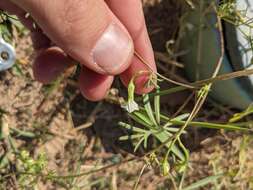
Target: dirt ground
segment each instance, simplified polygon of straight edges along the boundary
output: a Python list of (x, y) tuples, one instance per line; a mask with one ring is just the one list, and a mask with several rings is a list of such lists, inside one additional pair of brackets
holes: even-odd
[[(30, 38), (28, 33), (19, 38), (17, 50), (21, 72), (16, 68), (0, 74), (0, 108), (9, 114), (4, 115), (4, 121), (8, 126), (9, 130), (31, 131), (36, 137), (21, 137), (14, 132), (15, 146), (20, 150), (27, 150), (34, 159), (44, 151), (48, 160), (47, 169), (59, 175), (72, 175), (89, 171), (98, 167), (118, 163), (124, 159), (132, 157), (133, 147), (130, 142), (124, 143), (117, 140), (126, 132), (117, 126), (118, 121), (125, 121), (129, 119), (126, 113), (118, 106), (106, 101), (95, 103), (88, 102), (82, 97), (73, 81), (63, 81), (57, 89), (51, 92), (33, 79), (31, 65), (33, 57)], [(216, 181), (216, 184), (202, 189), (240, 189), (245, 190), (253, 188), (253, 166), (251, 141), (247, 136), (234, 132), (229, 133), (222, 131), (190, 129), (189, 136), (185, 138), (184, 142), (191, 151), (190, 167), (186, 176), (186, 183), (190, 184), (208, 176), (220, 174), (230, 174)], [(37, 189), (58, 189), (114, 189), (125, 190), (132, 189), (145, 163), (141, 161), (135, 161), (74, 179), (69, 179), (54, 181), (38, 180)], [(166, 54), (165, 45), (167, 41), (175, 39), (178, 28), (178, 24), (181, 12), (179, 2), (175, 0), (146, 0), (144, 7), (148, 29), (155, 52)], [(158, 171), (147, 167), (140, 179), (138, 189), (154, 190), (158, 189), (165, 190), (174, 188), (171, 180), (160, 175)], [(170, 96), (163, 99), (162, 112), (173, 113), (181, 105), (188, 94), (182, 93), (175, 96)], [(0, 169), (0, 176), (9, 173), (0, 186), (1, 189), (22, 189), (16, 182), (15, 168)], [(233, 110), (223, 110), (208, 117), (207, 119), (225, 121), (235, 112)], [(174, 70), (158, 57), (158, 67), (161, 73), (166, 74)], [(212, 104), (208, 102), (199, 118), (203, 119), (212, 112)], [(124, 97), (127, 92), (117, 80), (111, 93), (117, 93), (119, 88)], [(4, 142), (0, 142), (0, 155), (5, 152)], [(185, 80), (182, 75), (172, 75), (176, 79)]]

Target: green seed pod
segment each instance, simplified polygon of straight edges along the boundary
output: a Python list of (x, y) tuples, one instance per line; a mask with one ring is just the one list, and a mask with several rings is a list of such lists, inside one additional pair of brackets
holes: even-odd
[(163, 161), (162, 166), (162, 174), (163, 176), (167, 176), (169, 174), (170, 170), (170, 166), (168, 161), (166, 157)]

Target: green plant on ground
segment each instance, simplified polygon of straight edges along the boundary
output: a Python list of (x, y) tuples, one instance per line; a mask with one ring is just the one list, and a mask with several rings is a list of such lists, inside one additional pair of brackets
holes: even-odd
[[(189, 190), (198, 189), (207, 185), (216, 183), (219, 179), (232, 174), (224, 173), (216, 173), (215, 175), (207, 177), (187, 186), (184, 181), (187, 174), (187, 169), (191, 166), (189, 149), (187, 149), (182, 141), (183, 136), (187, 133), (187, 127), (204, 128), (229, 131), (236, 131), (243, 132), (246, 140), (242, 144), (240, 152), (240, 161), (241, 167), (237, 174), (239, 175), (242, 170), (245, 163), (244, 155), (247, 144), (248, 134), (253, 133), (249, 122), (236, 123), (252, 113), (252, 106), (243, 112), (236, 114), (226, 123), (214, 123), (206, 121), (198, 121), (197, 116), (203, 105), (214, 83), (221, 80), (226, 80), (253, 74), (253, 70), (240, 71), (222, 75), (217, 75), (225, 52), (221, 52), (221, 57), (214, 72), (212, 78), (188, 84), (184, 84), (173, 81), (158, 73), (140, 73), (133, 77), (128, 88), (128, 100), (119, 102), (121, 107), (126, 111), (132, 122), (119, 122), (119, 126), (127, 130), (129, 134), (119, 138), (120, 142), (130, 140), (134, 145), (134, 151), (137, 152), (144, 149), (145, 153), (139, 157), (134, 157), (131, 159), (107, 166), (95, 167), (91, 170), (83, 173), (78, 169), (73, 174), (63, 175), (58, 175), (51, 171), (46, 171), (47, 160), (44, 154), (39, 155), (35, 160), (26, 150), (17, 150), (15, 147), (15, 139), (11, 134), (16, 134), (30, 138), (35, 138), (37, 134), (12, 128), (4, 121), (5, 111), (0, 109), (0, 117), (2, 121), (0, 125), (1, 130), (0, 135), (0, 140), (4, 141), (8, 146), (7, 152), (0, 158), (0, 170), (8, 168), (13, 164), (12, 156), (16, 158), (17, 166), (16, 170), (19, 186), (24, 189), (36, 186), (39, 180), (48, 180), (59, 184), (67, 189), (74, 189), (75, 180), (81, 177), (90, 175), (123, 164), (138, 160), (143, 160), (144, 165), (139, 175), (133, 188), (137, 189), (141, 177), (145, 170), (149, 166), (160, 171), (161, 175), (165, 176), (175, 184), (173, 188), (181, 190)], [(196, 100), (191, 112), (182, 113), (185, 103), (175, 115), (169, 116), (161, 112), (160, 97), (187, 90), (191, 90), (195, 96)], [(243, 12), (239, 12), (235, 11), (234, 1), (223, 1), (222, 5), (216, 8), (219, 22), (217, 25), (222, 33), (221, 19), (236, 25), (246, 24), (251, 27), (251, 19), (245, 20)], [(144, 95), (141, 97), (135, 97), (134, 93), (135, 87), (135, 79), (144, 74), (150, 76), (149, 84), (155, 85), (156, 92)], [(0, 18), (5, 21), (0, 24), (2, 35), (6, 31), (10, 32), (12, 25), (8, 16), (4, 12), (0, 12)], [(60, 84), (65, 77), (62, 76), (51, 84), (43, 88), (44, 92), (48, 96), (58, 89)], [(161, 80), (178, 86), (163, 90), (159, 87)], [(84, 186), (92, 186), (97, 183), (105, 181), (105, 178), (100, 178), (92, 184), (84, 184)], [(192, 8), (196, 7), (195, 2), (187, 0), (188, 5)], [(148, 65), (146, 62), (139, 57), (144, 64)], [(3, 183), (6, 176), (0, 179)]]
[[(185, 188), (183, 188), (183, 184), (186, 170), (190, 165), (189, 160), (189, 153), (181, 141), (181, 135), (184, 134), (187, 126), (192, 126), (194, 117), (196, 116), (205, 101), (212, 86), (212, 82), (207, 82), (196, 90), (195, 91), (197, 101), (191, 113), (184, 114), (174, 118), (169, 118), (160, 114), (160, 95), (164, 95), (172, 93), (178, 90), (185, 90), (186, 88), (182, 87), (166, 90), (162, 93), (159, 88), (157, 93), (153, 95), (154, 99), (154, 106), (155, 111), (153, 111), (150, 100), (148, 95), (143, 96), (143, 108), (139, 105), (135, 103), (135, 107), (140, 107), (139, 110), (134, 109), (134, 111), (127, 109), (129, 115), (139, 127), (136, 127), (135, 124), (129, 124), (120, 122), (119, 125), (130, 131), (133, 134), (121, 137), (121, 140), (126, 140), (130, 139), (136, 141), (135, 148), (135, 152), (143, 143), (143, 147), (147, 149), (148, 143), (148, 138), (154, 137), (164, 146), (156, 148), (150, 152), (150, 156), (158, 152), (165, 152), (163, 158), (159, 160), (158, 158), (155, 159), (158, 165), (163, 167), (163, 174), (168, 175), (172, 172), (173, 166), (179, 174), (182, 173), (179, 188), (180, 189), (197, 189), (210, 183), (214, 183), (218, 179), (228, 174), (219, 174), (205, 178)], [(235, 1), (222, 1), (220, 5), (216, 8), (218, 17), (218, 25), (221, 36), (222, 34), (222, 30), (221, 19), (236, 26), (245, 25), (251, 29), (252, 27), (252, 18), (246, 18), (246, 10), (236, 10)], [(221, 124), (205, 122), (198, 122), (194, 127), (214, 128), (228, 130), (247, 131), (251, 134), (252, 130), (246, 127), (248, 126), (234, 123), (248, 115), (252, 114), (252, 105), (248, 109), (243, 112), (234, 115), (227, 124)], [(224, 54), (224, 41), (221, 42), (222, 49), (221, 56), (218, 63), (211, 80), (216, 78), (222, 63)], [(245, 38), (248, 39), (250, 44), (252, 44), (251, 35), (244, 33)], [(191, 1), (187, 1), (191, 8), (197, 7)], [(133, 97), (128, 98), (133, 102)], [(131, 84), (131, 88), (134, 89), (133, 84)], [(165, 150), (160, 149), (165, 146)], [(175, 167), (176, 165), (180, 165), (180, 167)], [(162, 76), (161, 80), (165, 78)]]

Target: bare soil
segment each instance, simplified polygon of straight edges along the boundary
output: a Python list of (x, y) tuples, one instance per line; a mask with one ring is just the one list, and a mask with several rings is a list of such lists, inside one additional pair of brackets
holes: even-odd
[[(85, 172), (100, 166), (119, 162), (131, 156), (133, 151), (133, 147), (130, 142), (124, 143), (117, 141), (126, 132), (118, 127), (118, 121), (127, 121), (129, 117), (117, 106), (107, 102), (93, 103), (86, 101), (81, 95), (75, 85), (67, 81), (62, 83), (57, 90), (48, 96), (44, 91), (42, 85), (33, 79), (31, 67), (33, 57), (30, 38), (28, 34), (20, 38), (17, 49), (18, 53), (19, 65), (22, 71), (22, 75), (13, 69), (0, 74), (0, 108), (7, 112), (4, 120), (10, 128), (33, 132), (39, 138), (20, 138), (16, 136), (18, 149), (28, 150), (35, 159), (40, 152), (46, 152), (48, 163), (47, 170), (53, 170), (59, 175), (69, 175), (70, 173)], [(252, 147), (248, 146), (242, 154), (241, 147), (244, 138), (242, 134), (203, 130), (191, 129), (185, 142), (191, 150), (191, 166), (186, 177), (187, 184), (195, 182), (207, 176), (230, 172), (239, 173), (234, 177), (227, 177), (217, 182), (217, 186), (222, 184), (222, 189), (239, 189), (246, 190), (252, 188), (251, 179), (253, 174)], [(168, 40), (175, 40), (181, 11), (178, 1), (174, 0), (146, 0), (144, 8), (148, 27), (152, 43), (156, 52), (166, 53), (165, 45)], [(125, 190), (132, 189), (143, 166), (143, 161), (135, 161), (100, 172), (78, 178), (74, 183), (85, 186), (81, 189), (114, 189)], [(157, 171), (148, 168), (144, 171), (139, 183), (139, 189), (153, 190), (158, 189), (173, 189), (171, 182), (165, 177), (159, 175)], [(175, 112), (189, 94), (181, 93), (173, 97), (169, 96), (163, 99), (162, 111), (169, 114)], [(41, 180), (37, 189), (70, 189), (57, 182), (46, 182)], [(175, 74), (176, 69), (159, 60), (158, 67), (163, 74), (174, 73), (173, 77), (177, 77), (179, 71)], [(6, 189), (19, 189), (14, 182), (16, 176), (12, 174), (4, 181)], [(225, 113), (221, 111), (217, 114), (213, 114), (209, 119), (226, 120), (233, 112)], [(209, 103), (199, 118), (206, 118), (211, 111)], [(115, 88), (125, 91), (119, 82), (115, 82)], [(0, 155), (5, 147), (0, 142)], [(243, 153), (245, 160), (240, 159)], [(238, 166), (244, 163), (242, 169)], [(180, 74), (180, 79), (185, 80)]]

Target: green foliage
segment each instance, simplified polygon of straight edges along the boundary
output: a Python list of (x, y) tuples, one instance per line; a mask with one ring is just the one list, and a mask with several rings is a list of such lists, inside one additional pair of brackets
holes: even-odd
[[(245, 9), (247, 10), (238, 10), (236, 6), (236, 1), (234, 0), (223, 0), (220, 4), (217, 9), (217, 13), (219, 17), (228, 23), (229, 23), (236, 26), (238, 29), (238, 30), (244, 37), (248, 42), (250, 45), (250, 49), (245, 49), (245, 51), (252, 51), (253, 47), (253, 40), (252, 36), (253, 24), (253, 19), (247, 16), (248, 12), (252, 10)], [(242, 26), (246, 28), (243, 30), (239, 27)], [(250, 66), (253, 63), (249, 63)]]
[(12, 40), (12, 36), (13, 38), (12, 34), (13, 30), (12, 29), (12, 23), (10, 18), (5, 12), (1, 11), (0, 12), (0, 37), (4, 38), (6, 41), (11, 42)]
[(207, 177), (196, 182), (192, 184), (187, 187), (183, 188), (183, 190), (197, 190), (204, 187), (205, 186), (212, 183), (215, 183), (215, 181), (223, 177), (225, 175), (223, 174), (218, 174), (220, 175), (211, 176)]
[[(123, 127), (124, 127), (129, 130), (129, 129), (136, 133), (133, 134), (133, 135), (121, 137), (121, 140), (131, 139), (135, 139), (139, 140), (135, 147), (135, 152), (139, 148), (142, 143), (144, 144), (144, 148), (147, 148), (148, 140), (148, 138), (152, 136), (156, 138), (160, 143), (164, 143), (173, 136), (173, 133), (176, 133), (179, 129), (171, 127), (163, 121), (160, 125), (159, 123), (161, 122), (160, 111), (159, 99), (155, 98), (154, 105), (156, 112), (153, 112), (153, 109), (148, 95), (144, 95), (143, 100), (144, 108), (142, 108), (138, 111), (133, 112), (128, 114), (136, 123), (137, 124), (141, 125), (146, 128), (140, 128), (121, 122), (118, 124)], [(184, 161), (185, 157), (178, 147), (175, 144), (171, 149), (174, 154), (182, 161)], [(168, 141), (166, 146), (169, 147), (169, 143)]]
[(251, 28), (253, 27), (252, 20), (252, 18), (248, 18), (246, 15), (249, 10), (238, 10), (236, 7), (236, 1), (234, 0), (222, 0), (220, 4), (217, 9), (217, 13), (219, 17), (227, 22), (237, 26), (244, 25), (245, 25)]
[(236, 4), (235, 0), (222, 0), (220, 4), (220, 6), (218, 6), (217, 12), (219, 17), (227, 21), (228, 22), (233, 23), (237, 25), (240, 24), (241, 18), (236, 10)]
[[(189, 157), (189, 153), (180, 139), (181, 135), (186, 133), (186, 131), (179, 127), (187, 125), (194, 127), (214, 129), (232, 130), (249, 132), (252, 130), (236, 124), (224, 124), (204, 122), (192, 121), (189, 122), (185, 120), (190, 117), (190, 113), (180, 115), (174, 118), (168, 117), (160, 113), (160, 89), (157, 89), (157, 95), (153, 95), (153, 106), (149, 95), (147, 94), (143, 96), (143, 105), (138, 105), (139, 109), (132, 112), (128, 112), (129, 117), (134, 121), (132, 124), (130, 124), (123, 122), (119, 122), (119, 126), (120, 126), (130, 131), (130, 135), (123, 136), (119, 139), (123, 141), (127, 140), (131, 140), (135, 145), (135, 152), (143, 146), (146, 150), (148, 147), (148, 140), (152, 138), (156, 139), (162, 146), (155, 147), (155, 149), (151, 153), (157, 152), (162, 153), (161, 148), (165, 148), (165, 152), (164, 156), (161, 160), (157, 159), (158, 163), (161, 167), (161, 172), (164, 176), (166, 174), (168, 175), (170, 171), (168, 170), (173, 166), (180, 173), (184, 173), (187, 168), (188, 164)], [(209, 93), (211, 85), (205, 85), (196, 93), (198, 98), (202, 99)], [(130, 100), (135, 102), (133, 98)], [(134, 84), (132, 82), (131, 86)]]
[[(145, 95), (141, 98), (136, 98), (135, 102), (133, 95), (132, 97), (134, 86), (133, 78), (128, 88), (132, 89), (131, 94), (131, 102), (134, 102), (135, 107), (139, 107), (139, 109), (129, 111), (129, 109), (127, 109), (129, 117), (134, 121), (129, 124), (122, 122), (118, 124), (131, 132), (129, 136), (120, 137), (121, 140), (126, 140), (130, 139), (134, 143), (136, 152), (142, 145), (146, 150), (148, 147), (148, 140), (152, 138), (160, 142), (160, 146), (156, 146), (150, 153), (158, 153), (159, 157), (156, 157), (156, 161), (161, 167), (161, 173), (164, 175), (168, 175), (172, 172), (171, 168), (173, 168), (179, 173), (183, 173), (183, 174), (180, 184), (181, 188), (183, 186), (184, 176), (189, 163), (189, 152), (181, 141), (182, 135), (186, 133), (187, 126), (215, 129), (233, 130), (236, 131), (253, 132), (250, 128), (234, 123), (221, 124), (217, 123), (193, 121), (199, 112), (205, 101), (219, 72), (224, 55), (223, 51), (211, 80), (207, 80), (203, 83), (199, 81), (191, 85), (181, 84), (174, 82), (158, 73), (156, 73), (156, 76), (167, 82), (172, 82), (179, 86), (161, 91), (156, 83), (157, 92)], [(171, 118), (160, 113), (160, 96), (171, 94), (180, 91), (194, 88), (197, 99), (196, 103), (191, 113), (183, 114), (178, 117)], [(245, 20), (245, 16), (242, 11), (236, 11), (235, 1), (222, 1), (219, 7), (215, 7), (215, 3), (211, 4), (217, 12), (218, 17), (237, 26), (245, 24), (249, 27), (251, 27), (249, 20)], [(211, 177), (200, 181), (199, 183), (193, 185), (188, 189), (204, 186), (216, 177)], [(241, 118), (251, 113), (251, 108), (240, 114), (236, 115), (237, 119), (234, 121), (238, 121), (238, 117)], [(193, 1), (186, 1), (191, 8), (195, 7)], [(220, 31), (222, 32), (221, 22), (219, 22)], [(138, 102), (142, 99), (142, 104)], [(136, 101), (140, 104), (136, 105)], [(250, 37), (245, 34), (245, 37)]]
[(47, 164), (47, 160), (45, 154), (43, 153), (39, 154), (38, 158), (34, 160), (26, 150), (24, 150), (20, 152), (17, 157), (19, 163), (18, 165), (20, 176), (18, 179), (19, 184), (22, 189), (35, 188), (35, 187), (38, 183), (38, 181), (43, 172), (46, 168)]
[(253, 115), (253, 104), (251, 104), (247, 109), (240, 113), (238, 113), (234, 114), (232, 118), (229, 120), (230, 123), (234, 123), (239, 121), (247, 116), (251, 115), (252, 113)]

